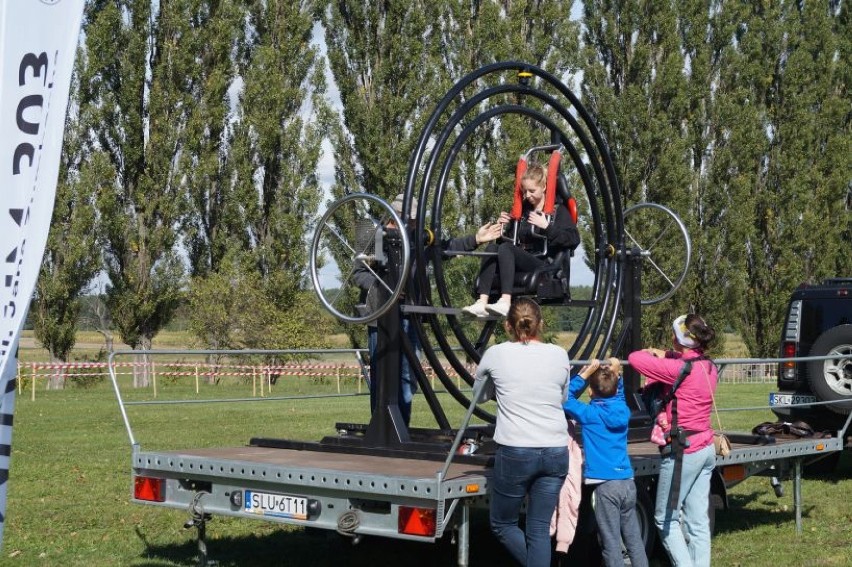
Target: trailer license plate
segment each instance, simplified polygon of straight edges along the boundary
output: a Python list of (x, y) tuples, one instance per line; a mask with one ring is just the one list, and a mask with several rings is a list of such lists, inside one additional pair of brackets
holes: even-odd
[(816, 396), (804, 394), (787, 394), (772, 392), (769, 395), (769, 406), (788, 405), (794, 405), (812, 403), (817, 401)]
[(257, 515), (308, 520), (307, 503), (307, 499), (303, 497), (247, 490), (245, 491), (244, 506), (245, 512)]

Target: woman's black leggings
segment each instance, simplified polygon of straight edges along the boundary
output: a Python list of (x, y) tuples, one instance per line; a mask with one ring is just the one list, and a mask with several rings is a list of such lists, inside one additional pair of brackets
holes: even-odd
[(529, 253), (510, 242), (504, 242), (498, 245), (492, 242), (486, 248), (487, 252), (497, 252), (497, 257), (489, 256), (484, 258), (480, 269), (479, 282), (476, 293), (490, 295), (492, 291), (492, 286), (496, 273), (499, 273), (500, 289), (501, 294), (511, 294), (514, 286), (514, 277), (516, 272), (530, 272), (546, 264), (545, 260)]

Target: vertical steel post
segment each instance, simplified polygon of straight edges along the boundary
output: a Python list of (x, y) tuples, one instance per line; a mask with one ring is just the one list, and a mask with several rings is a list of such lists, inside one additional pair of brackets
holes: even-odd
[(470, 527), (470, 510), (469, 499), (465, 498), (462, 503), (458, 525), (458, 543), (457, 558), (459, 567), (468, 567), (469, 563)]
[[(366, 445), (376, 447), (397, 447), (410, 441), (410, 435), (399, 408), (399, 400), (401, 365), (402, 316), (399, 305), (395, 305), (377, 320), (377, 328), (376, 365), (378, 376), (372, 378), (375, 393), (370, 395), (376, 400), (371, 419), (364, 437)], [(396, 279), (399, 275), (401, 258), (398, 231), (389, 230), (385, 238), (388, 260), (388, 287), (392, 289), (396, 284)]]
[[(627, 270), (626, 287), (624, 297), (624, 324), (629, 328), (627, 340), (625, 342), (626, 352), (622, 356), (642, 348), (641, 329), (641, 284), (642, 258), (641, 251), (637, 246), (630, 250), (627, 263)], [(632, 367), (628, 366), (624, 370), (624, 393), (628, 404), (633, 410), (637, 409), (637, 404), (633, 395), (637, 392), (640, 386), (639, 374)]]
[(801, 488), (802, 480), (802, 458), (794, 458), (794, 477), (793, 481), (794, 493), (794, 505), (796, 528), (796, 535), (802, 535), (802, 492)]

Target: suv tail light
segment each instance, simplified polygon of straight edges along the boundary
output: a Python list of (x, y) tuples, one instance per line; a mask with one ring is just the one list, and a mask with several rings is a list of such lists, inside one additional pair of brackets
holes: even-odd
[[(784, 379), (789, 380), (795, 379), (795, 361), (786, 361), (782, 363)], [(797, 344), (793, 342), (784, 342), (782, 348), (782, 358), (792, 358), (796, 356)]]
[[(800, 323), (802, 307), (802, 300), (795, 300), (790, 303), (781, 350), (781, 354), (782, 358), (790, 358), (798, 356), (798, 343), (800, 336), (801, 327)], [(784, 380), (791, 381), (796, 379), (796, 363), (793, 361), (786, 361), (781, 364), (781, 373), (780, 378)]]

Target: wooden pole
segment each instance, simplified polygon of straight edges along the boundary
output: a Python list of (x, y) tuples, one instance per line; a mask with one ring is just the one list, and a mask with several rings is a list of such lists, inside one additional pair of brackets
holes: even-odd
[(196, 363), (195, 366), (195, 385), (196, 393), (198, 396), (199, 392), (199, 370), (198, 363)]
[(257, 397), (257, 368), (254, 364), (252, 367), (252, 397)]

